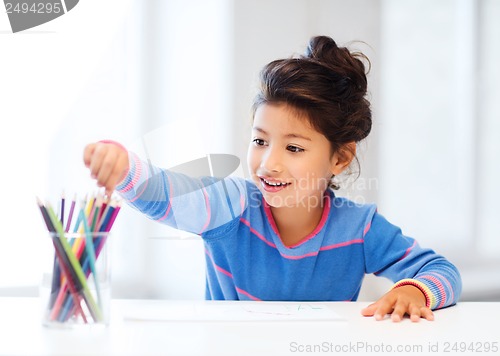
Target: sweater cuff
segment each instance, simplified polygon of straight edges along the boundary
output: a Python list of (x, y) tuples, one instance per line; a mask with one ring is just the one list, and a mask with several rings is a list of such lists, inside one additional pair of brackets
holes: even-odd
[(128, 192), (132, 190), (132, 189), (137, 183), (140, 177), (141, 173), (141, 165), (137, 162), (139, 157), (129, 152), (129, 167), (128, 171), (125, 175), (120, 181), (115, 188), (118, 192), (123, 194)]
[(434, 295), (427, 285), (415, 279), (402, 279), (394, 284), (391, 289), (391, 290), (399, 287), (407, 285), (411, 285), (418, 288), (424, 295), (426, 299), (426, 307), (432, 309), (436, 306), (436, 299)]

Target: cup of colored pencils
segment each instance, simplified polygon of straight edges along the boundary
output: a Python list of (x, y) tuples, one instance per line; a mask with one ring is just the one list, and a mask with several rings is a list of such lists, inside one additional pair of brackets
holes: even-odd
[(65, 214), (66, 202), (64, 196), (56, 212), (50, 203), (43, 204), (39, 199), (38, 204), (53, 247), (52, 266), (51, 271), (45, 279), (49, 292), (43, 293), (44, 287), (41, 295), (44, 306), (43, 324), (47, 326), (100, 325), (108, 325), (110, 317), (111, 281), (110, 256), (110, 231), (120, 209), (120, 201), (98, 195), (77, 203), (76, 197), (68, 204), (69, 212)]

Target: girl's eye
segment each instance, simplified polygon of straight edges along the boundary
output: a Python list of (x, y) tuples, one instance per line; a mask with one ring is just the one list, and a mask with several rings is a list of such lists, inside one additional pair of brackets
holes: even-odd
[(298, 146), (289, 145), (288, 147), (287, 145), (287, 150), (288, 150), (294, 153), (304, 152), (304, 149), (297, 147)]
[(258, 139), (253, 139), (253, 143), (258, 146), (263, 146), (265, 143), (265, 141), (261, 139), (256, 138)]

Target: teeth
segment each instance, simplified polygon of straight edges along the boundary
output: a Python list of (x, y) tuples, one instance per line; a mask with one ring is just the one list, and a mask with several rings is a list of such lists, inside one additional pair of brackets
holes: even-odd
[(288, 183), (282, 182), (270, 182), (264, 179), (263, 179), (266, 184), (273, 186), (284, 186)]

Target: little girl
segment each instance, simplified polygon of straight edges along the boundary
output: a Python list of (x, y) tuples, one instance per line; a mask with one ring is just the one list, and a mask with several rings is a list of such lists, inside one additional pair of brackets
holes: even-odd
[(351, 53), (347, 48), (339, 47), (330, 37), (313, 37), (304, 56), (273, 61), (262, 69), (260, 90), (254, 102), (252, 137), (248, 151), (248, 162), (251, 180), (236, 178), (192, 177), (151, 166), (116, 142), (105, 141), (89, 144), (84, 151), (84, 161), (94, 179), (110, 195), (115, 188), (128, 203), (152, 219), (201, 236), (204, 242), (206, 258), (206, 298), (221, 300), (351, 301), (356, 300), (365, 274), (372, 273), (389, 278), (396, 284), (376, 302), (363, 309), (361, 314), (381, 320), (389, 313), (393, 321), (400, 321), (407, 313), (413, 322), (423, 318), (433, 320), (433, 310), (456, 304), (461, 291), (461, 278), (455, 266), (432, 250), (420, 247), (415, 240), (402, 234), (401, 230), (387, 221), (373, 205), (359, 205), (335, 195), (336, 177), (349, 167), (356, 156), (356, 144), (367, 136), (371, 129), (371, 109), (366, 97), (367, 81), (362, 54)]

